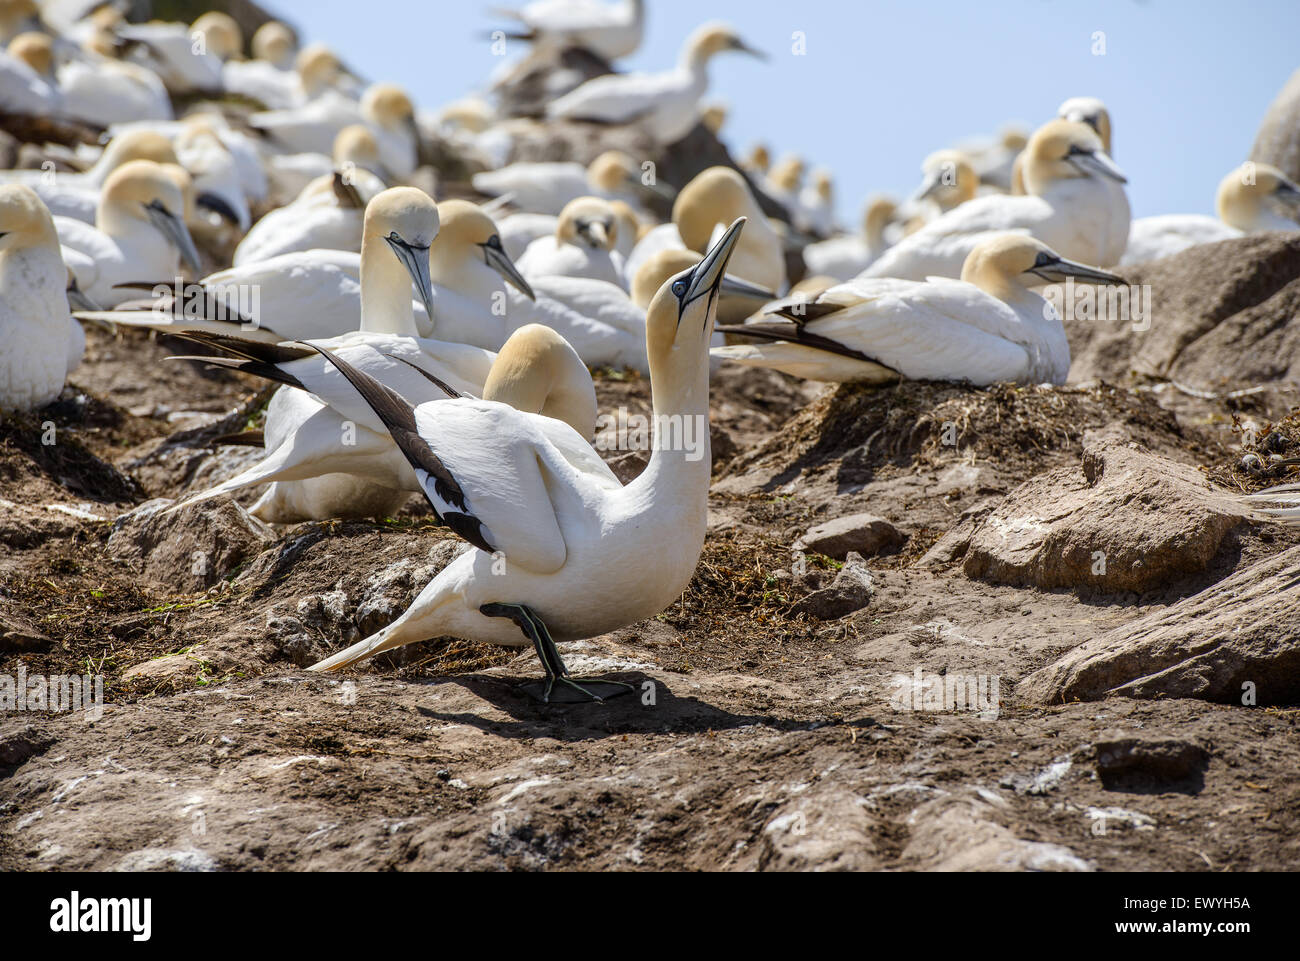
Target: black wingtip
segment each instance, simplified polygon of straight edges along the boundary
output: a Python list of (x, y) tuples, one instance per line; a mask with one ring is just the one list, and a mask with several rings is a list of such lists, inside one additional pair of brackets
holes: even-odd
[(448, 395), (451, 399), (458, 399), (464, 396), (464, 395), (433, 374), (403, 358), (392, 355), (388, 355), (412, 368), (437, 387)]

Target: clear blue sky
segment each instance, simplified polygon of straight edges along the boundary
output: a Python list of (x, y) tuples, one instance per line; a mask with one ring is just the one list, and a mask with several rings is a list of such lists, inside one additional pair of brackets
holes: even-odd
[[(840, 214), (855, 225), (862, 198), (876, 189), (905, 197), (919, 182), (919, 163), (929, 152), (972, 134), (992, 133), (1009, 120), (1035, 125), (1051, 117), (1061, 101), (1071, 96), (1100, 96), (1113, 113), (1115, 159), (1128, 175), (1134, 216), (1213, 211), (1214, 192), (1223, 174), (1246, 158), (1259, 123), (1271, 99), (1300, 64), (1300, 0), (1087, 0), (1003, 0), (994, 3), (948, 0), (648, 0), (648, 41), (623, 69), (659, 70), (674, 63), (683, 37), (705, 19), (723, 19), (773, 57), (767, 64), (735, 54), (714, 60), (709, 97), (727, 101), (732, 111), (722, 136), (736, 155), (761, 139), (778, 155), (793, 150), (835, 172)], [(499, 61), (489, 53), (490, 6), (511, 6), (516, 0), (267, 0), (310, 39), (330, 43), (367, 78), (402, 83), (425, 109), (480, 88)], [(807, 35), (807, 56), (791, 54), (793, 32)], [(1092, 54), (1095, 31), (1105, 33), (1106, 55)]]

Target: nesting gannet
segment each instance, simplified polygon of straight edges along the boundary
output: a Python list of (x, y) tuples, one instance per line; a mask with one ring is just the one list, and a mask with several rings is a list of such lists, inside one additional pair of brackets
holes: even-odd
[(862, 234), (837, 237), (807, 246), (802, 250), (806, 268), (811, 274), (829, 276), (846, 282), (869, 267), (889, 245), (885, 230), (893, 220), (898, 207), (890, 198), (877, 195), (869, 199), (864, 209)]
[(251, 41), (253, 59), (248, 61), (232, 60), (224, 64), (222, 72), (222, 85), (227, 92), (247, 97), (270, 109), (281, 109), (296, 106), (312, 96), (307, 78), (294, 70), (297, 51), (297, 41), (292, 31), (280, 21), (268, 21), (255, 32)]
[(220, 132), (202, 117), (184, 123), (173, 144), (179, 163), (193, 176), (197, 206), (234, 225), (241, 233), (249, 229), (251, 214), (238, 161), (221, 137)]
[(587, 277), (623, 286), (623, 257), (614, 251), (619, 235), (618, 217), (611, 204), (597, 197), (586, 197), (570, 202), (558, 217), (553, 235), (533, 240), (516, 264), (520, 272), (531, 281), (546, 276)]
[(130, 290), (117, 289), (116, 285), (152, 278), (176, 278), (181, 259), (196, 273), (200, 267), (198, 253), (185, 222), (185, 195), (175, 176), (162, 165), (136, 159), (115, 170), (105, 182), (94, 227), (70, 218), (56, 218), (55, 222), (66, 263), (74, 273), (79, 287), (94, 303), (108, 308), (134, 296)]
[[(120, 123), (166, 121), (173, 119), (172, 105), (165, 86), (153, 71), (136, 63), (122, 61), (100, 54), (93, 47), (84, 56), (67, 60), (57, 68), (57, 80), (63, 99), (63, 115), (86, 124), (105, 127)], [(105, 48), (111, 54), (114, 48), (110, 45)]]
[(51, 74), (52, 60), (49, 38), (42, 34), (24, 33), (14, 38), (9, 44), (8, 49), (0, 52), (0, 112), (24, 116), (59, 116), (63, 114), (63, 99), (56, 80)]
[(1111, 266), (1120, 260), (1127, 242), (1130, 214), (1122, 186), (1127, 180), (1106, 154), (1094, 130), (1082, 124), (1054, 119), (1034, 133), (1025, 152), (1024, 172), (1028, 196), (1000, 195), (977, 197), (933, 220), (886, 251), (861, 276), (921, 280), (931, 276), (959, 277), (968, 254), (991, 233), (1017, 230), (1032, 235), (1068, 259)]
[(138, 55), (139, 62), (155, 71), (172, 93), (216, 93), (222, 89), (222, 62), (239, 54), (243, 45), (242, 32), (234, 19), (225, 13), (213, 11), (203, 14), (189, 26), (173, 23), (125, 24), (117, 28), (117, 35), (134, 45), (133, 55)]
[(765, 144), (759, 143), (754, 145), (746, 156), (740, 163), (740, 167), (757, 181), (762, 181), (769, 169), (771, 162), (771, 156), (768, 148)]
[(357, 173), (364, 172), (385, 183), (395, 179), (384, 167), (379, 155), (378, 143), (370, 129), (363, 124), (353, 124), (342, 129), (336, 136), (331, 157), (318, 154), (299, 154), (273, 155), (268, 158), (268, 174), (278, 195), (298, 197), (309, 184), (321, 177), (338, 172), (354, 184), (365, 180), (361, 187), (364, 194), (367, 183), (374, 184), (370, 177)]
[(23, 183), (36, 191), (53, 215), (77, 219), (87, 223), (94, 222), (103, 184), (112, 172), (131, 160), (148, 160), (161, 164), (179, 162), (168, 138), (149, 130), (135, 130), (114, 137), (94, 165), (83, 173), (60, 173), (52, 177), (42, 171), (16, 171), (0, 172), (0, 183), (9, 182)]
[(979, 185), (979, 178), (968, 157), (959, 150), (946, 149), (931, 153), (922, 164), (923, 181), (912, 198), (913, 202), (931, 202), (937, 209), (939, 214), (945, 213), (976, 197)]
[[(426, 498), (440, 517), (477, 549), (461, 555), (436, 576), (400, 618), (378, 633), (312, 667), (315, 671), (337, 671), (385, 650), (441, 634), (512, 646), (535, 645), (546, 675), (540, 696), (547, 702), (557, 687), (589, 699), (610, 693), (608, 688), (569, 677), (555, 643), (599, 635), (656, 614), (678, 597), (691, 578), (704, 542), (711, 460), (708, 445), (709, 345), (717, 291), (743, 222), (737, 222), (693, 271), (679, 275), (661, 289), (647, 315), (647, 338), (655, 419), (652, 456), (644, 472), (625, 488), (561, 455), (539, 418), (490, 402), (465, 399), (436, 402), (415, 407), (344, 362), (339, 367), (383, 420), (422, 481)], [(701, 439), (693, 446), (682, 441), (690, 429)]]
[[(1058, 119), (1085, 124), (1092, 128), (1100, 137), (1105, 153), (1113, 159), (1111, 121), (1108, 110), (1100, 99), (1089, 97), (1077, 97), (1068, 99), (1061, 104), (1057, 113)], [(1014, 195), (1023, 195), (1028, 192), (1025, 186), (1023, 171), (1024, 158), (1023, 150), (1013, 161), (1010, 176), (1009, 192)]]
[(1015, 162), (1027, 144), (1029, 132), (1017, 125), (1008, 125), (1002, 129), (996, 138), (970, 140), (961, 142), (957, 148), (971, 166), (981, 185), (1003, 193), (1012, 192), (1011, 187)]
[(758, 342), (716, 348), (713, 354), (749, 365), (769, 367), (811, 380), (885, 382), (900, 376), (911, 379), (964, 380), (980, 386), (1000, 381), (1064, 383), (1070, 364), (1069, 345), (1059, 316), (1050, 303), (1029, 287), (1071, 276), (1090, 283), (1123, 283), (1118, 276), (1067, 260), (1036, 239), (1022, 235), (1006, 234), (982, 240), (967, 258), (960, 281), (942, 278), (919, 282), (884, 279), (859, 279), (831, 288), (813, 300), (787, 303), (774, 311), (776, 319), (720, 328), (729, 335)]
[(0, 185), (0, 410), (26, 410), (40, 407), (58, 397), (68, 373), (79, 363), (84, 342), (79, 326), (70, 318), (66, 292), (67, 276), (51, 214), (33, 191), (24, 185)]
[(297, 37), (292, 29), (282, 22), (270, 19), (254, 32), (250, 42), (250, 47), (253, 58), (281, 70), (289, 70), (293, 68), (298, 49)]
[(523, 212), (558, 215), (568, 203), (585, 196), (595, 196), (607, 199), (620, 199), (638, 205), (638, 192), (646, 189), (661, 193), (666, 189), (659, 185), (642, 187), (642, 170), (631, 157), (620, 151), (607, 151), (598, 156), (586, 167), (574, 162), (533, 163), (522, 162), (474, 175), (471, 182), (475, 190), (489, 196), (509, 196), (511, 204)]
[[(1235, 238), (1250, 233), (1273, 230), (1300, 230), (1300, 187), (1277, 168), (1267, 164), (1248, 162), (1226, 175), (1220, 183), (1216, 198), (1217, 218), (1196, 214), (1155, 216), (1133, 220), (1122, 264), (1138, 263), (1170, 256), (1190, 246)], [(1269, 201), (1274, 201), (1291, 213), (1290, 218), (1268, 208)]]
[(708, 23), (698, 28), (687, 40), (677, 68), (663, 73), (637, 73), (596, 77), (547, 105), (548, 118), (616, 124), (635, 124), (661, 144), (672, 144), (682, 139), (698, 122), (700, 100), (708, 88), (708, 62), (714, 55), (729, 50), (743, 52), (765, 60), (765, 55), (747, 45), (730, 27), (719, 23)]

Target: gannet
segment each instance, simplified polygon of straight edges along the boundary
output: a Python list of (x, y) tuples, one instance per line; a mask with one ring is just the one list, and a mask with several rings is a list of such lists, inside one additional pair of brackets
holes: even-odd
[(66, 295), (67, 273), (61, 256), (58, 237), (49, 211), (30, 188), (16, 184), (0, 186), (0, 411), (36, 409), (58, 398), (68, 373), (79, 364), (85, 341), (78, 324), (71, 319)]
[(759, 342), (715, 348), (713, 354), (748, 365), (768, 367), (811, 380), (880, 383), (896, 379), (963, 380), (980, 386), (1001, 381), (1064, 384), (1070, 365), (1069, 345), (1059, 316), (1049, 302), (1029, 287), (1072, 277), (1091, 283), (1123, 283), (1119, 276), (1064, 259), (1038, 240), (1023, 235), (1005, 234), (982, 240), (968, 256), (959, 282), (941, 277), (922, 282), (864, 278), (831, 288), (813, 300), (788, 302), (772, 312), (775, 319), (719, 328), (729, 335)]
[[(358, 173), (364, 172), (385, 183), (394, 179), (380, 161), (378, 144), (369, 128), (361, 124), (353, 124), (342, 129), (336, 136), (331, 157), (314, 154), (271, 155), (268, 159), (268, 172), (277, 193), (298, 198), (309, 184), (321, 177), (339, 172), (355, 186), (362, 180), (361, 189), (364, 195), (368, 184), (374, 186), (371, 177)], [(356, 239), (359, 244), (359, 226)]]
[[(702, 256), (684, 249), (670, 249), (658, 252), (641, 265), (631, 285), (631, 301), (643, 310), (648, 309), (654, 296), (668, 279), (684, 271), (691, 269), (700, 262)], [(736, 277), (729, 273), (724, 275), (719, 291), (721, 303), (736, 298), (746, 302), (748, 313), (752, 313), (759, 306), (775, 300), (777, 295), (772, 291)]]
[(1068, 259), (1107, 266), (1118, 262), (1126, 246), (1130, 219), (1128, 203), (1122, 187), (1127, 179), (1104, 152), (1095, 131), (1083, 124), (1054, 119), (1034, 133), (1025, 152), (1024, 172), (1028, 196), (993, 195), (971, 199), (909, 235), (881, 255), (861, 276), (919, 280), (932, 276), (959, 277), (968, 254), (990, 233), (1020, 231), (1032, 235)]
[(728, 26), (718, 23), (708, 23), (698, 28), (685, 43), (678, 66), (673, 70), (658, 74), (637, 73), (596, 77), (547, 105), (548, 118), (615, 124), (635, 124), (659, 143), (672, 144), (682, 139), (698, 122), (699, 102), (708, 87), (708, 62), (716, 54), (730, 50), (741, 52), (763, 59), (765, 55), (750, 47)]
[(522, 31), (509, 36), (531, 42), (532, 50), (525, 61), (512, 67), (511, 74), (520, 77), (541, 64), (558, 60), (560, 54), (567, 48), (582, 48), (609, 62), (631, 55), (640, 47), (644, 33), (645, 0), (616, 0), (612, 4), (595, 0), (535, 0), (518, 10), (498, 9), (494, 11), (498, 16), (513, 19), (521, 25)]
[(268, 64), (280, 70), (292, 70), (298, 51), (298, 42), (294, 31), (284, 23), (276, 20), (270, 20), (259, 27), (254, 33), (250, 42), (250, 48), (254, 59)]
[(762, 188), (765, 193), (784, 207), (790, 215), (792, 223), (798, 215), (799, 193), (802, 186), (806, 165), (803, 159), (797, 155), (790, 155), (783, 158), (768, 171), (762, 182)]
[(24, 32), (40, 29), (40, 10), (35, 0), (0, 0), (0, 45), (6, 45), (14, 38)]
[(253, 59), (248, 61), (232, 60), (224, 64), (222, 71), (222, 85), (227, 93), (242, 95), (270, 109), (290, 108), (303, 102), (311, 96), (306, 78), (294, 70), (297, 45), (294, 33), (280, 21), (268, 21), (255, 32), (251, 42)]
[(974, 140), (961, 142), (957, 148), (973, 169), (981, 185), (1003, 193), (1011, 192), (1011, 186), (1015, 161), (1024, 149), (1030, 133), (1017, 125), (1008, 125), (1001, 130), (997, 137), (986, 140)]
[(834, 232), (835, 225), (833, 180), (829, 170), (818, 169), (813, 171), (810, 182), (800, 193), (795, 226), (802, 231), (821, 237), (827, 237)]
[(878, 195), (869, 199), (864, 210), (862, 234), (834, 238), (806, 246), (803, 250), (803, 257), (808, 271), (813, 274), (827, 275), (841, 281), (848, 281), (869, 267), (889, 245), (885, 231), (894, 218), (897, 206), (890, 198)]
[[(558, 688), (583, 699), (607, 696), (618, 689), (569, 677), (555, 643), (596, 636), (657, 614), (681, 594), (694, 572), (704, 541), (711, 459), (708, 446), (709, 346), (718, 287), (744, 221), (736, 222), (696, 268), (673, 279), (656, 297), (646, 319), (655, 420), (651, 460), (643, 473), (625, 488), (561, 455), (541, 419), (492, 402), (465, 399), (435, 402), (414, 407), (344, 361), (338, 366), (380, 416), (422, 481), (426, 498), (442, 520), (474, 546), (439, 573), (401, 617), (378, 633), (312, 667), (317, 671), (338, 671), (382, 651), (443, 634), (510, 646), (535, 645), (546, 676), (539, 696), (548, 702)], [(696, 431), (698, 445), (683, 443), (687, 430)]]
[(601, 198), (587, 197), (575, 200), (566, 205), (557, 220), (553, 234), (533, 241), (516, 263), (519, 270), (530, 281), (549, 276), (586, 277), (624, 286), (623, 257), (613, 250), (619, 237), (618, 217), (611, 204)]
[(70, 218), (54, 219), (66, 264), (74, 272), (79, 288), (95, 303), (109, 308), (133, 296), (130, 290), (119, 289), (114, 285), (150, 278), (176, 278), (181, 259), (196, 273), (200, 267), (199, 256), (185, 222), (185, 196), (175, 176), (162, 165), (138, 159), (116, 169), (105, 182), (94, 227)]
[(472, 179), (474, 190), (492, 197), (509, 195), (511, 204), (523, 212), (558, 215), (568, 203), (585, 196), (620, 199), (639, 206), (638, 193), (646, 189), (663, 194), (666, 189), (662, 185), (642, 186), (642, 169), (631, 157), (620, 151), (607, 151), (596, 157), (588, 167), (572, 162), (535, 163), (520, 162), (496, 170), (475, 174)]
[(60, 116), (64, 113), (63, 98), (55, 78), (51, 75), (52, 56), (48, 37), (42, 34), (26, 33), (15, 37), (4, 51), (0, 51), (0, 113), (24, 116)]
[(164, 84), (152, 70), (135, 63), (120, 61), (110, 55), (115, 51), (110, 42), (101, 54), (94, 44), (80, 57), (68, 59), (57, 68), (58, 85), (63, 99), (63, 115), (82, 123), (100, 127), (133, 122), (170, 121), (173, 117), (171, 101)]
[(912, 198), (913, 202), (928, 202), (933, 204), (941, 215), (976, 197), (979, 185), (979, 179), (968, 157), (959, 150), (946, 149), (931, 153), (922, 164), (923, 181)]
[[(1089, 97), (1077, 97), (1068, 99), (1061, 104), (1057, 113), (1058, 119), (1087, 124), (1096, 132), (1101, 140), (1105, 153), (1113, 159), (1111, 121), (1108, 110), (1100, 99)], [(1010, 177), (1009, 192), (1015, 195), (1023, 195), (1028, 192), (1025, 187), (1023, 172), (1023, 151), (1014, 159)]]
[[(1300, 187), (1278, 169), (1268, 164), (1247, 162), (1226, 175), (1220, 183), (1216, 198), (1217, 218), (1196, 214), (1154, 216), (1133, 220), (1122, 264), (1134, 264), (1167, 257), (1191, 246), (1235, 238), (1251, 233), (1274, 230), (1300, 230)], [(1293, 214), (1287, 217), (1267, 207), (1271, 199)]]
[(60, 173), (52, 178), (42, 171), (14, 171), (0, 172), (0, 183), (9, 182), (22, 183), (34, 189), (54, 216), (70, 217), (88, 223), (94, 222), (103, 184), (112, 172), (131, 160), (149, 160), (160, 164), (179, 163), (169, 139), (150, 130), (136, 130), (114, 137), (94, 165), (84, 173)]
[(189, 26), (173, 23), (125, 24), (117, 28), (118, 35), (136, 46), (140, 62), (154, 70), (172, 93), (215, 93), (221, 91), (223, 62), (241, 52), (243, 44), (242, 32), (234, 19), (224, 12), (212, 11), (203, 14)]
[(179, 162), (193, 177), (197, 206), (234, 225), (241, 234), (250, 227), (251, 215), (238, 162), (223, 140), (218, 129), (203, 117), (185, 121), (173, 144)]
[(759, 143), (754, 145), (746, 156), (740, 163), (740, 167), (757, 181), (761, 181), (767, 173), (771, 162), (770, 151), (765, 144)]

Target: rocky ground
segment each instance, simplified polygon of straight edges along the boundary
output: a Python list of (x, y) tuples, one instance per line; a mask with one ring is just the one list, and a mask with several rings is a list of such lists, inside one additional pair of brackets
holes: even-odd
[[(1063, 388), (911, 383), (877, 390), (804, 386), (777, 375), (723, 369), (712, 390), (715, 473), (705, 554), (683, 598), (655, 619), (563, 650), (572, 669), (630, 680), (639, 693), (603, 704), (540, 706), (516, 688), (539, 673), (534, 655), (436, 638), (332, 679), (300, 669), (389, 622), (461, 547), (414, 501), (397, 519), (268, 528), (246, 514), (249, 497), (165, 516), (158, 507), (235, 471), (257, 452), (211, 442), (256, 421), (266, 396), (251, 379), (160, 361), (178, 346), (140, 333), (91, 331), (87, 360), (59, 402), (33, 415), (0, 421), (0, 675), (103, 674), (103, 716), (30, 711), (0, 714), (0, 869), (480, 868), (1241, 870), (1294, 868), (1300, 861), (1300, 588), (1300, 534), (1248, 518), (1234, 495), (1287, 479), (1300, 443), (1294, 370), (1300, 241), (1271, 236), (1219, 244), (1129, 272), (1151, 290), (1151, 323), (1074, 320), (1072, 382)], [(598, 384), (602, 412), (649, 410), (646, 381), (602, 372)], [(631, 478), (645, 461), (640, 451), (607, 451), (617, 472)]]

